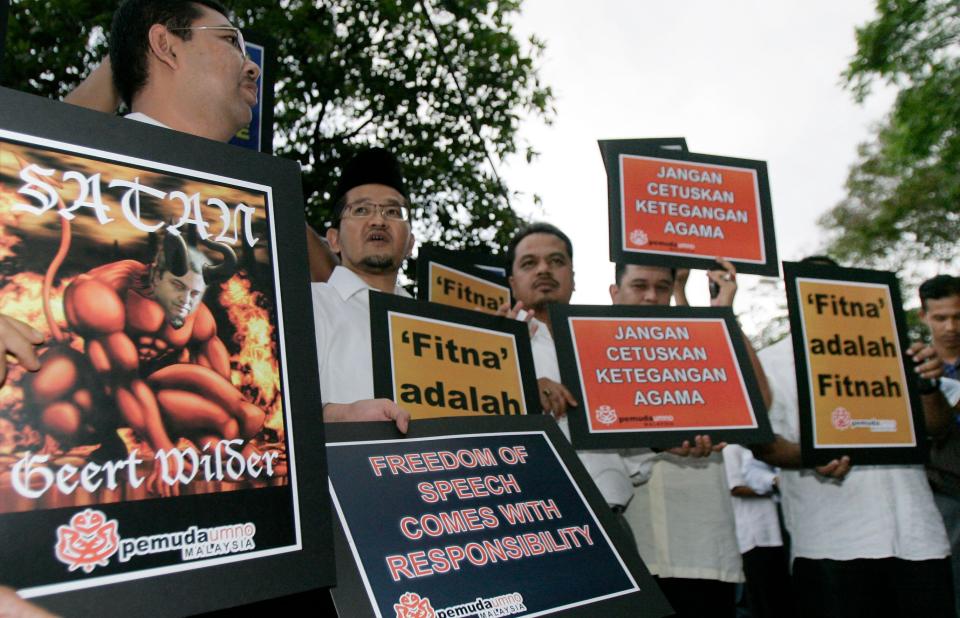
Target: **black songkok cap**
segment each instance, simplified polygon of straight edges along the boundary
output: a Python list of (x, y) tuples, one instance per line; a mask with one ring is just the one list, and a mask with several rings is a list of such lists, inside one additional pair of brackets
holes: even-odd
[(350, 190), (358, 186), (369, 184), (378, 184), (388, 186), (399, 192), (404, 198), (408, 198), (405, 184), (399, 162), (391, 152), (382, 148), (372, 148), (359, 153), (345, 165), (332, 197), (335, 211), (334, 216), (338, 219), (341, 213), (337, 206), (342, 197)]

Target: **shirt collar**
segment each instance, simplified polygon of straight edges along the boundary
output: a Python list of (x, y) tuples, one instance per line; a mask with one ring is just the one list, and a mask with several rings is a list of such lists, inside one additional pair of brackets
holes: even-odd
[[(368, 284), (355, 273), (347, 268), (342, 266), (336, 266), (327, 283), (334, 288), (343, 301), (347, 301), (356, 294), (362, 291), (372, 289)], [(403, 288), (397, 285), (394, 290), (394, 294), (406, 297), (411, 297)]]
[(960, 358), (955, 363), (943, 362), (944, 370), (944, 375), (949, 378), (956, 379), (960, 376)]
[(125, 116), (126, 119), (129, 119), (144, 123), (169, 129), (170, 127), (155, 119), (143, 113), (139, 112), (133, 112)]

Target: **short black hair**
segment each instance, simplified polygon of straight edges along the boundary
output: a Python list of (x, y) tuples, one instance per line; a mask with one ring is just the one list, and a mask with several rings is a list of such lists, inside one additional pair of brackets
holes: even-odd
[(534, 222), (523, 227), (514, 235), (509, 244), (507, 250), (507, 274), (512, 275), (513, 264), (516, 256), (516, 251), (517, 247), (522, 240), (528, 236), (539, 233), (552, 235), (563, 241), (569, 257), (572, 262), (573, 256), (573, 251), (572, 242), (566, 234), (554, 225), (544, 222)]
[(919, 287), (919, 294), (922, 308), (926, 309), (927, 300), (938, 300), (954, 296), (960, 296), (960, 278), (950, 275), (945, 274), (936, 276), (923, 282)]
[[(621, 285), (623, 277), (629, 264), (620, 262), (615, 264), (615, 283), (618, 287)], [(673, 267), (669, 267), (672, 280), (676, 280), (677, 269)], [(662, 266), (652, 265), (638, 265), (644, 267), (654, 267), (659, 268)], [(661, 268), (667, 268), (666, 266)]]
[(410, 204), (402, 167), (398, 158), (388, 149), (377, 147), (371, 147), (360, 151), (345, 164), (332, 195), (332, 227), (339, 229), (343, 211), (347, 204), (346, 194), (355, 187), (370, 184), (380, 184), (394, 189)]
[[(148, 82), (148, 70), (149, 30), (155, 24), (161, 24), (169, 29), (186, 28), (201, 16), (200, 4), (228, 17), (227, 9), (218, 0), (125, 0), (113, 15), (109, 45), (113, 82), (118, 92), (128, 108), (132, 106), (132, 99)], [(188, 41), (193, 33), (189, 30), (183, 30), (177, 36)]]

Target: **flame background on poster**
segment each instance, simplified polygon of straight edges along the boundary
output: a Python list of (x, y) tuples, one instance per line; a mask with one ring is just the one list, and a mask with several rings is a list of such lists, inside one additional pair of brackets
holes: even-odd
[[(70, 347), (82, 352), (84, 340), (68, 330), (63, 310), (63, 293), (76, 276), (102, 265), (127, 258), (149, 263), (155, 255), (160, 236), (136, 229), (121, 215), (119, 198), (127, 189), (107, 189), (111, 179), (139, 180), (141, 184), (166, 192), (200, 193), (202, 205), (211, 196), (222, 200), (232, 208), (240, 202), (257, 210), (251, 230), (259, 241), (253, 249), (245, 244), (241, 227), (238, 243), (231, 243), (238, 256), (238, 272), (224, 283), (209, 287), (203, 301), (215, 316), (219, 335), (230, 353), (231, 381), (247, 398), (267, 413), (262, 431), (251, 441), (256, 447), (285, 451), (282, 401), (275, 325), (276, 317), (265, 195), (261, 192), (154, 171), (0, 140), (0, 312), (24, 321), (45, 334), (48, 346), (53, 337), (43, 313), (42, 286), (44, 274), (59, 246), (62, 220), (52, 209), (40, 216), (25, 212), (14, 212), (12, 206), (20, 202), (36, 206), (36, 201), (17, 192), (24, 183), (19, 176), (21, 168), (32, 163), (56, 172), (44, 181), (61, 187), (60, 196), (68, 206), (79, 195), (76, 181), (60, 182), (65, 171), (77, 171), (88, 177), (99, 172), (102, 197), (114, 221), (101, 226), (90, 207), (74, 211), (70, 249), (54, 281), (50, 302), (54, 318), (67, 335)], [(11, 494), (9, 467), (26, 452), (41, 450), (56, 464), (81, 464), (98, 445), (81, 445), (65, 451), (51, 436), (44, 435), (24, 403), (22, 381), (25, 371), (13, 365), (4, 388), (0, 388), (0, 512), (70, 505), (69, 500), (30, 506), (29, 501), (4, 499)], [(141, 198), (141, 215), (145, 222), (174, 221), (182, 215), (180, 203)], [(110, 502), (153, 497), (141, 489), (123, 488), (97, 496), (100, 502)], [(195, 480), (185, 493), (202, 493), (249, 487), (249, 483), (232, 484)], [(212, 238), (220, 232), (220, 209), (203, 205), (202, 210)], [(117, 431), (128, 447), (150, 454), (150, 446), (136, 438), (128, 427)], [(275, 480), (285, 482), (286, 466), (282, 465)], [(181, 439), (179, 448), (188, 445)]]

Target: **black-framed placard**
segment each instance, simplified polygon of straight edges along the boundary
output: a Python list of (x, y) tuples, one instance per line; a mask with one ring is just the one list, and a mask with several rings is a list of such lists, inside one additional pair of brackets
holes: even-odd
[(0, 84), (3, 84), (3, 62), (4, 58), (7, 32), (9, 8), (9, 0), (0, 0)]
[(656, 154), (664, 150), (681, 152), (685, 153), (689, 151), (684, 137), (667, 137), (663, 138), (645, 138), (597, 140), (604, 162), (611, 156), (615, 156), (619, 153), (642, 154)]
[(276, 40), (262, 33), (244, 30), (246, 55), (261, 69), (257, 82), (257, 103), (252, 109), (252, 118), (250, 124), (242, 129), (230, 140), (231, 144), (268, 154), (272, 154), (273, 128), (274, 85), (276, 72)]
[(494, 314), (503, 304), (511, 304), (511, 291), (506, 277), (477, 267), (475, 262), (467, 256), (429, 246), (420, 249), (417, 260), (417, 281), (419, 298), (431, 302)]
[(625, 615), (655, 618), (671, 612), (624, 530), (620, 527), (576, 455), (551, 418), (542, 415), (523, 417), (454, 418), (413, 421), (405, 438), (386, 423), (337, 424), (328, 428), (331, 493), (337, 517), (337, 557), (338, 585), (332, 593), (340, 616), (432, 616), (536, 616), (554, 614), (577, 616)]
[(610, 258), (612, 262), (660, 265), (674, 267), (709, 268), (718, 256), (728, 259), (743, 273), (775, 276), (779, 274), (768, 177), (766, 163), (762, 161), (678, 151), (661, 148), (640, 150), (613, 142), (604, 149), (608, 183)]
[(0, 223), (4, 231), (0, 256), (0, 313), (25, 321), (45, 334), (39, 373), (30, 374), (14, 366), (0, 392), (0, 434), (7, 447), (0, 459), (4, 483), (0, 484), (0, 580), (36, 602), (64, 614), (131, 615), (186, 615), (332, 584), (330, 520), (313, 334), (303, 234), (302, 194), (297, 163), (0, 88)]
[(437, 245), (432, 244), (421, 247), (418, 252), (418, 257), (425, 254), (431, 258), (459, 264), (466, 264), (485, 272), (505, 278), (507, 277), (507, 265), (505, 256), (486, 253), (474, 250), (453, 250)]
[(708, 434), (715, 440), (757, 445), (773, 439), (757, 382), (740, 330), (730, 308), (553, 305), (550, 310), (562, 378), (580, 404), (568, 411), (572, 444), (579, 449), (617, 448), (641, 446), (674, 447), (698, 434)]
[(820, 465), (847, 454), (857, 464), (899, 464), (924, 462), (927, 455), (923, 412), (910, 359), (906, 355), (909, 344), (899, 287), (895, 274), (890, 272), (785, 262), (783, 266), (796, 367), (802, 457), (805, 465)]
[(541, 413), (527, 323), (517, 320), (370, 291), (370, 300), (374, 386), (375, 396), (394, 400), (415, 418), (429, 418), (469, 415), (516, 415)]

